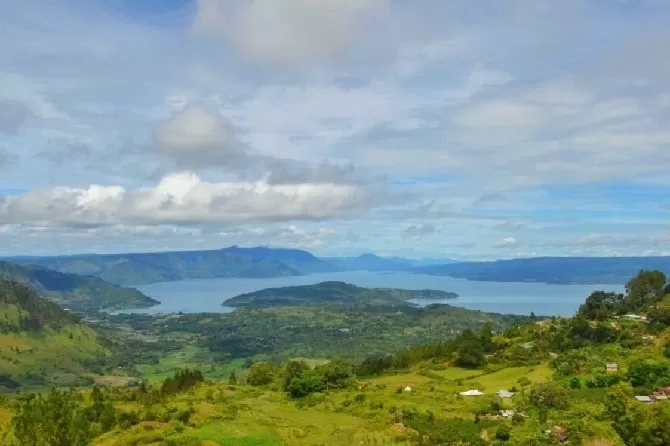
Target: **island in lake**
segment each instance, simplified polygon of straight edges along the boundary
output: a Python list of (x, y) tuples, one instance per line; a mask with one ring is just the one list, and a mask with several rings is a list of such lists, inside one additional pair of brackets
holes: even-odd
[(331, 306), (413, 306), (409, 299), (454, 299), (458, 297), (456, 293), (438, 290), (409, 290), (389, 288), (369, 288), (359, 287), (348, 283), (335, 281), (328, 281), (310, 285), (269, 288), (249, 293), (241, 294), (225, 301), (223, 305), (233, 307), (249, 307), (300, 306), (326, 305)]

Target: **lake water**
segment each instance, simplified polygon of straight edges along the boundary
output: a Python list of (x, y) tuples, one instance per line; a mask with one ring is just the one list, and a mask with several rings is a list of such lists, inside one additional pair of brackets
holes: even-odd
[[(254, 279), (234, 278), (178, 281), (158, 283), (136, 287), (145, 294), (160, 301), (159, 305), (143, 310), (133, 310), (129, 312), (150, 314), (176, 312), (192, 313), (203, 312), (229, 312), (234, 309), (220, 305), (226, 300), (237, 295), (266, 288), (313, 284), (325, 281), (341, 281), (365, 287), (379, 287), (409, 289), (434, 289), (459, 293), (460, 298), (441, 301), (456, 306), (491, 312), (529, 315), (532, 311), (538, 315), (571, 316), (592, 291), (599, 290), (622, 292), (624, 286), (608, 285), (563, 285), (536, 283), (471, 281), (443, 276), (432, 276), (407, 273), (355, 271), (280, 278)], [(440, 301), (414, 300), (419, 306)]]

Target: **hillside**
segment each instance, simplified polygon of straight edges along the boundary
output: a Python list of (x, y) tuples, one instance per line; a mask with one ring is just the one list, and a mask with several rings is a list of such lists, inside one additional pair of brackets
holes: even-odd
[[(464, 312), (448, 322), (456, 331), (443, 339), (377, 352), (361, 342), (348, 342), (345, 335), (320, 346), (318, 324), (332, 321), (335, 315), (348, 324), (354, 315), (348, 311), (331, 311), (322, 321), (310, 316), (298, 330), (306, 336), (292, 345), (309, 343), (317, 355), (327, 352), (329, 356), (255, 356), (247, 361), (222, 361), (196, 368), (202, 349), (187, 357), (186, 350), (163, 359), (150, 370), (166, 366), (159, 378), (150, 377), (147, 385), (48, 393), (34, 401), (28, 398), (0, 399), (0, 437), (7, 445), (31, 444), (55, 431), (60, 444), (105, 446), (151, 444), (191, 446), (242, 445), (274, 446), (343, 445), (394, 445), (529, 446), (564, 444), (590, 446), (664, 446), (670, 444), (670, 299), (667, 277), (650, 270), (630, 279), (626, 295), (593, 292), (574, 318), (516, 319), (502, 325), (482, 314), (479, 326), (457, 326), (468, 318)], [(195, 327), (215, 336), (214, 318), (236, 317), (232, 315), (204, 315), (197, 321), (182, 317), (142, 318), (142, 326), (153, 322), (159, 331), (171, 324), (189, 333)], [(417, 330), (396, 323), (390, 312), (388, 320), (372, 325), (362, 317), (359, 329), (378, 340), (409, 336)], [(264, 309), (247, 311), (264, 313), (255, 320), (273, 324), (248, 340), (267, 347), (267, 338), (295, 328), (296, 314), (280, 322)], [(456, 308), (438, 305), (428, 310), (408, 309), (431, 319)], [(649, 319), (621, 317), (633, 309)], [(337, 356), (322, 348), (329, 345), (340, 347)], [(231, 330), (219, 326), (219, 336)], [(360, 358), (361, 348), (369, 354)]]
[(225, 301), (223, 305), (238, 307), (306, 306), (318, 305), (333, 306), (409, 306), (408, 300), (424, 298), (433, 299), (454, 299), (458, 297), (456, 293), (434, 290), (409, 290), (385, 288), (364, 288), (342, 282), (331, 281), (311, 285), (270, 288), (239, 295)]
[(89, 366), (108, 354), (106, 350), (99, 342), (97, 334), (93, 330), (79, 322), (76, 316), (62, 309), (55, 303), (39, 297), (35, 291), (18, 282), (0, 278), (0, 390), (16, 388), (20, 385), (41, 386), (50, 384), (59, 385), (85, 384), (91, 382), (85, 378), (89, 373)]
[(0, 261), (0, 277), (14, 280), (25, 284), (35, 289), (38, 293), (55, 301), (65, 307), (75, 311), (86, 312), (96, 312), (103, 308), (108, 310), (130, 308), (145, 308), (158, 304), (159, 302), (132, 288), (123, 288), (109, 283), (97, 277), (89, 277), (63, 273), (35, 265), (22, 265)]
[(13, 262), (35, 264), (66, 273), (97, 276), (108, 282), (119, 285), (138, 285), (164, 281), (234, 277), (259, 278), (291, 276), (313, 273), (334, 271), (338, 268), (324, 260), (319, 259), (306, 251), (290, 249), (277, 249), (261, 247), (253, 248), (233, 247), (215, 250), (117, 254), (103, 255), (85, 255), (50, 257), (12, 258)]
[(538, 282), (562, 284), (623, 284), (641, 270), (659, 270), (670, 274), (670, 257), (543, 257), (537, 258), (502, 260), (487, 262), (466, 262), (422, 267), (413, 269), (413, 272), (432, 275), (443, 275), (458, 278), (481, 281), (520, 282)]

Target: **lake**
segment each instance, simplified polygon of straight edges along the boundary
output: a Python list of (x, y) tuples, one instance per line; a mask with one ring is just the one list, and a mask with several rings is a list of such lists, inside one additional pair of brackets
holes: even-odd
[(554, 316), (571, 316), (590, 293), (596, 290), (623, 292), (623, 286), (611, 285), (565, 285), (518, 282), (493, 282), (471, 281), (443, 276), (422, 275), (408, 273), (355, 271), (348, 272), (316, 274), (304, 276), (258, 279), (235, 278), (191, 280), (158, 283), (135, 287), (147, 295), (160, 301), (159, 305), (144, 310), (128, 310), (127, 312), (151, 314), (177, 312), (191, 313), (204, 312), (229, 312), (234, 309), (220, 305), (226, 300), (237, 295), (266, 288), (313, 284), (325, 281), (341, 281), (365, 287), (379, 287), (409, 289), (431, 289), (457, 292), (460, 298), (441, 301), (419, 299), (412, 301), (423, 306), (431, 303), (440, 302), (462, 307), (490, 312), (518, 314), (531, 314)]

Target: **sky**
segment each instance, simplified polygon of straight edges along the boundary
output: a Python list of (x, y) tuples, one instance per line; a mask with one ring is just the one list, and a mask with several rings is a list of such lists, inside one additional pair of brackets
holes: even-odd
[(663, 0), (233, 0), (0, 0), (0, 255), (39, 255), (211, 249), (234, 245), (301, 248), (319, 255), (354, 255), (366, 252), (389, 256), (488, 259), (540, 256), (607, 256), (670, 255), (670, 2)]

